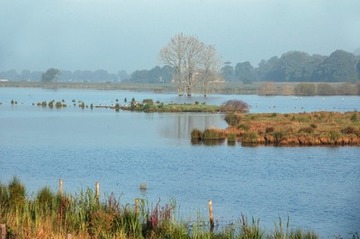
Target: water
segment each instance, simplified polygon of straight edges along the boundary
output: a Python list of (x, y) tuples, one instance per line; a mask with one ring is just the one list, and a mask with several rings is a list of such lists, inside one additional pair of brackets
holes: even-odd
[[(123, 91), (18, 89), (12, 88), (0, 88), (0, 165), (0, 182), (7, 182), (17, 175), (26, 185), (31, 196), (41, 187), (48, 186), (56, 190), (59, 177), (64, 180), (64, 189), (68, 192), (76, 193), (87, 187), (93, 188), (96, 181), (100, 182), (102, 195), (114, 192), (123, 203), (133, 204), (136, 197), (145, 198), (155, 204), (159, 199), (166, 204), (171, 198), (175, 199), (179, 208), (177, 216), (183, 220), (195, 220), (198, 213), (206, 217), (208, 200), (213, 199), (215, 218), (221, 223), (237, 220), (242, 213), (250, 217), (260, 218), (260, 226), (272, 230), (279, 216), (284, 220), (289, 216), (291, 225), (315, 231), (325, 238), (340, 234), (346, 238), (351, 237), (351, 233), (360, 232), (360, 174), (359, 147), (250, 147), (219, 145), (215, 146), (191, 145), (189, 138), (192, 128), (226, 127), (222, 114), (184, 113), (153, 113), (115, 112), (109, 109), (82, 109), (72, 106), (71, 99), (82, 100), (89, 104), (114, 104), (118, 98), (121, 103), (125, 97), (129, 100), (133, 97), (138, 100), (150, 98), (164, 102), (194, 102), (221, 103), (228, 99), (239, 98), (251, 104), (251, 112), (296, 112), (326, 110), (346, 111), (359, 110), (360, 97), (353, 96), (319, 97), (284, 97), (228, 96), (217, 95), (206, 98), (199, 96), (190, 98), (171, 95)], [(37, 107), (31, 103), (65, 99), (69, 106), (60, 110)], [(139, 191), (139, 185), (145, 182), (149, 189), (145, 192)], [(11, 99), (18, 100), (18, 105), (10, 106)]]

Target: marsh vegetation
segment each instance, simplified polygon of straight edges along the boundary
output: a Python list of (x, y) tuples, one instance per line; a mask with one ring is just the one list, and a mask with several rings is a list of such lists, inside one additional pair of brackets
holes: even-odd
[(289, 225), (289, 218), (285, 226), (280, 217), (272, 232), (261, 228), (259, 221), (253, 218), (249, 222), (246, 216), (240, 215), (239, 220), (228, 225), (217, 226), (215, 231), (209, 230), (209, 226), (205, 219), (199, 216), (196, 222), (176, 221), (176, 204), (173, 200), (163, 205), (159, 202), (151, 207), (145, 199), (136, 199), (136, 204), (123, 204), (112, 194), (101, 200), (97, 193), (89, 188), (74, 195), (66, 194), (60, 191), (55, 193), (48, 187), (41, 188), (34, 196), (29, 197), (24, 184), (16, 177), (7, 184), (0, 183), (0, 224), (6, 224), (7, 238), (65, 238), (69, 233), (75, 238), (199, 238), (273, 238), (318, 238), (317, 234), (309, 230), (291, 229)]
[[(226, 135), (232, 141), (235, 135), (241, 143), (251, 145), (264, 144), (280, 146), (295, 145), (304, 145), (308, 146), (315, 145), (360, 145), (360, 112), (346, 112), (342, 113), (336, 112), (313, 112), (311, 113), (288, 113), (284, 114), (270, 113), (248, 114), (234, 113), (230, 113), (226, 115), (225, 119), (230, 126), (226, 129), (222, 130), (218, 129), (211, 129), (221, 135)], [(197, 130), (194, 130), (194, 137), (204, 139), (206, 138), (195, 136), (203, 134)]]

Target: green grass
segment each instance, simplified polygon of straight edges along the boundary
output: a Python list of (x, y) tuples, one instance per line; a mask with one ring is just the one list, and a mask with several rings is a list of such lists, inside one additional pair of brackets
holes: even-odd
[(205, 112), (214, 113), (219, 112), (220, 108), (220, 107), (215, 105), (197, 104), (173, 104), (175, 103), (167, 104), (162, 103), (158, 102), (160, 103), (139, 103), (123, 106), (120, 108), (123, 110), (131, 111), (148, 112), (146, 113), (153, 112)]
[(83, 190), (74, 195), (53, 193), (49, 187), (40, 188), (35, 197), (27, 197), (25, 186), (16, 177), (8, 185), (0, 183), (0, 224), (6, 224), (8, 238), (66, 238), (67, 233), (76, 238), (181, 238), (198, 239), (209, 238), (213, 239), (217, 238), (238, 239), (251, 238), (255, 239), (268, 238), (319, 238), (314, 232), (299, 229), (293, 230), (289, 228), (289, 218), (285, 228), (281, 219), (275, 226), (273, 231), (263, 229), (260, 225), (260, 220), (254, 218), (249, 222), (245, 216), (241, 214), (240, 221), (216, 228), (214, 232), (210, 232), (208, 219), (199, 217), (195, 222), (177, 221), (175, 217), (176, 202), (173, 200), (163, 205), (159, 202), (154, 206), (150, 206), (146, 200), (138, 199), (138, 207), (135, 211), (135, 206), (128, 204), (122, 206), (117, 198), (112, 194), (101, 200), (96, 196), (94, 191), (90, 189)]

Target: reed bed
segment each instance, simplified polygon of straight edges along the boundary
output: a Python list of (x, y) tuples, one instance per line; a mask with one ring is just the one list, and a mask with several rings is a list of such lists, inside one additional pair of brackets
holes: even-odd
[(0, 224), (6, 224), (7, 238), (67, 238), (69, 234), (73, 238), (171, 238), (192, 238), (196, 239), (209, 238), (242, 238), (319, 238), (314, 232), (299, 229), (290, 230), (288, 221), (285, 228), (282, 223), (276, 224), (273, 232), (266, 231), (261, 228), (258, 220), (253, 219), (249, 223), (245, 216), (241, 215), (239, 221), (223, 227), (216, 227), (216, 230), (211, 230), (209, 223), (199, 217), (197, 221), (191, 223), (176, 221), (174, 213), (176, 206), (173, 201), (161, 206), (159, 201), (155, 206), (150, 207), (147, 201), (142, 199), (137, 199), (135, 206), (128, 204), (122, 206), (112, 193), (103, 200), (91, 189), (87, 189), (74, 195), (66, 194), (60, 191), (56, 193), (47, 187), (40, 189), (34, 197), (27, 196), (24, 184), (15, 177), (7, 184), (0, 183)]
[(288, 113), (284, 114), (272, 113), (244, 113), (231, 113), (226, 115), (225, 119), (230, 126), (224, 131), (228, 138), (233, 139), (234, 133), (242, 144), (265, 144), (281, 146), (302, 145), (349, 145), (360, 146), (360, 112), (355, 111), (353, 112), (322, 112), (300, 113)]

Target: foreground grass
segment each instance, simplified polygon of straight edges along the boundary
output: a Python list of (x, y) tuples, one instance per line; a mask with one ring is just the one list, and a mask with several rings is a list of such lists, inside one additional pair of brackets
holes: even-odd
[[(275, 113), (241, 114), (233, 113), (227, 114), (225, 119), (230, 126), (226, 129), (211, 129), (215, 139), (221, 138), (223, 139), (227, 138), (232, 142), (235, 138), (244, 144), (264, 144), (284, 146), (289, 145), (351, 145), (360, 146), (360, 112), (313, 112), (311, 113), (295, 113), (279, 114)], [(193, 130), (192, 139), (207, 139), (197, 130)]]
[(69, 233), (74, 238), (199, 238), (280, 238), (319, 238), (314, 232), (299, 229), (295, 230), (289, 230), (289, 219), (285, 227), (280, 219), (273, 232), (268, 232), (261, 229), (258, 220), (253, 219), (250, 223), (245, 216), (241, 215), (239, 222), (213, 232), (209, 232), (209, 226), (203, 220), (190, 224), (176, 221), (174, 215), (175, 204), (171, 203), (163, 205), (157, 204), (151, 209), (145, 200), (139, 200), (138, 206), (122, 205), (111, 195), (101, 202), (92, 190), (88, 189), (76, 195), (65, 195), (53, 192), (48, 188), (41, 189), (34, 198), (27, 197), (25, 186), (15, 177), (8, 185), (0, 184), (0, 224), (5, 224), (7, 228), (7, 238), (65, 238)]

